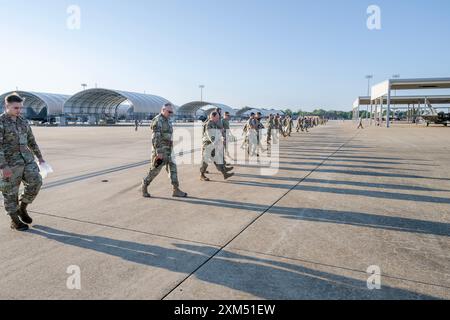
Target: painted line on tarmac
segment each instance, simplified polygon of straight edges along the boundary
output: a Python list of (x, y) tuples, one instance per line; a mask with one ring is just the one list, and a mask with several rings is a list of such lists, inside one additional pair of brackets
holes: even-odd
[[(118, 230), (136, 233), (139, 234), (148, 235), (165, 239), (168, 239), (180, 241), (188, 243), (192, 243), (204, 245), (214, 247), (219, 247), (219, 244), (214, 244), (193, 240), (189, 240), (177, 237), (148, 232), (140, 230), (133, 229), (117, 226), (111, 225), (90, 221), (83, 220), (56, 215), (31, 210), (27, 210), (31, 213), (52, 218), (61, 219), (65, 220), (79, 223), (92, 225)], [(1, 208), (5, 206), (0, 205)]]
[[(144, 166), (146, 165), (150, 165), (150, 160), (142, 161), (130, 164), (107, 169), (89, 173), (73, 177), (63, 179), (45, 184), (42, 188), (42, 190), (50, 189), (64, 185), (85, 180), (104, 175), (123, 171), (138, 167)], [(182, 156), (184, 155), (201, 151), (201, 147), (196, 149), (194, 149), (187, 151), (182, 151), (178, 153), (178, 156)]]
[[(108, 174), (113, 173), (124, 171), (134, 168), (141, 167), (141, 166), (150, 165), (151, 161), (148, 160), (138, 162), (112, 168), (102, 170), (81, 175), (72, 177), (66, 178), (52, 182), (47, 183), (40, 189), (45, 190), (50, 189), (61, 186), (93, 178), (101, 176)], [(196, 148), (186, 151), (181, 151), (176, 154), (176, 156), (180, 157), (185, 155), (203, 151), (202, 148)], [(242, 142), (244, 139), (237, 139), (236, 143)]]
[(204, 266), (213, 259), (236, 239), (244, 232), (267, 213), (278, 203), (284, 198), (292, 191), (296, 189), (299, 185), (307, 179), (315, 172), (326, 162), (341, 150), (346, 145), (355, 139), (360, 133), (358, 132), (353, 136), (341, 145), (331, 154), (312, 170), (306, 176), (302, 178), (279, 198), (266, 209), (251, 221), (240, 231), (234, 236), (226, 243), (222, 246), (210, 257), (189, 274), (176, 285), (166, 294), (160, 300), (164, 300), (185, 282)]

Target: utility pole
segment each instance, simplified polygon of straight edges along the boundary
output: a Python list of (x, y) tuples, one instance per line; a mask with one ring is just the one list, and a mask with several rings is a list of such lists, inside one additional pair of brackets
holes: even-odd
[(368, 81), (368, 85), (367, 96), (370, 96), (370, 83), (373, 78), (373, 75), (366, 75), (366, 77), (365, 77)]
[(199, 101), (203, 102), (203, 90), (205, 89), (205, 85), (199, 85), (199, 87), (201, 91), (201, 100)]
[[(392, 76), (393, 79), (398, 79), (400, 78), (400, 74), (395, 74), (393, 75)], [(396, 90), (394, 90), (394, 97), (396, 97)], [(394, 112), (394, 116), (393, 121), (395, 121), (395, 110)], [(396, 107), (396, 105), (394, 102), (394, 107)], [(389, 114), (388, 116), (390, 116)]]
[[(368, 81), (368, 85), (367, 96), (369, 97), (371, 96), (370, 91), (370, 83), (372, 78), (373, 80), (373, 75), (366, 75), (366, 77), (365, 77)], [(367, 107), (367, 111), (368, 113), (369, 106), (368, 104)], [(366, 113), (366, 117), (367, 119), (367, 115)]]

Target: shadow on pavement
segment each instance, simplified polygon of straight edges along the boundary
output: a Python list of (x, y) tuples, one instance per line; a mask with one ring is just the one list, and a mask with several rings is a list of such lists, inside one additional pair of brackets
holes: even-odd
[(321, 209), (301, 208), (274, 206), (269, 209), (269, 206), (257, 204), (215, 199), (188, 198), (181, 200), (170, 198), (159, 198), (169, 201), (188, 203), (196, 205), (214, 206), (222, 208), (227, 208), (251, 211), (261, 213), (268, 210), (269, 214), (277, 214), (281, 215), (285, 218), (317, 222), (333, 223), (346, 225), (350, 225), (395, 231), (443, 236), (450, 237), (450, 224), (441, 222), (429, 221), (399, 217), (385, 216), (356, 212), (325, 210)]
[[(381, 290), (368, 290), (366, 281), (317, 270), (298, 265), (277, 261), (253, 257), (224, 251), (209, 261), (207, 266), (198, 270), (194, 275), (199, 280), (221, 286), (248, 293), (256, 297), (266, 299), (436, 299), (435, 297), (401, 289), (383, 286)], [(210, 256), (217, 252), (217, 248), (207, 246), (176, 244), (177, 249), (171, 249), (158, 246), (120, 240), (104, 237), (72, 233), (43, 226), (35, 226), (31, 233), (60, 243), (98, 252), (123, 259), (135, 263), (164, 269), (188, 275), (207, 260)], [(363, 278), (370, 276), (366, 274)]]

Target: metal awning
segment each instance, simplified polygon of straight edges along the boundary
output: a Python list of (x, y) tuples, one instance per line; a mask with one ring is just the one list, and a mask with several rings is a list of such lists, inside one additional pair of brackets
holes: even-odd
[[(391, 97), (390, 101), (392, 105), (404, 105), (421, 104), (425, 103), (425, 100), (432, 104), (450, 104), (450, 95), (433, 95), (429, 96), (423, 95), (418, 95), (416, 96), (397, 96)], [(352, 108), (357, 108), (364, 105), (371, 105), (371, 97), (366, 96), (362, 96), (357, 99), (354, 103)], [(386, 104), (387, 102), (387, 97), (383, 97), (383, 103)]]
[(60, 115), (63, 113), (63, 109), (64, 103), (71, 97), (68, 95), (36, 92), (26, 91), (12, 91), (1, 95), (0, 98), (0, 106), (4, 109), (4, 101), (5, 97), (11, 94), (16, 93), (25, 99), (24, 104), (24, 108), (31, 108), (38, 115), (45, 107), (47, 110), (47, 115), (52, 116), (56, 115)]
[(131, 104), (135, 113), (158, 114), (164, 104), (169, 103), (167, 99), (154, 95), (116, 90), (106, 89), (96, 89), (83, 90), (71, 97), (64, 105), (64, 112), (67, 114), (107, 115), (113, 115), (121, 104), (127, 101)]
[[(177, 113), (181, 115), (195, 115), (198, 110), (203, 109), (208, 112), (215, 108), (220, 108), (225, 112), (229, 112), (231, 116), (235, 116), (237, 111), (231, 107), (227, 105), (221, 103), (217, 103), (202, 101), (193, 101), (195, 102), (190, 102), (181, 106), (178, 110)], [(209, 106), (212, 108), (205, 108)]]

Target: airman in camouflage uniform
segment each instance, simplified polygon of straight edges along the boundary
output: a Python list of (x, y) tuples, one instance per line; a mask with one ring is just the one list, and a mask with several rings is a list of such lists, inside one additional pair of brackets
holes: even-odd
[(289, 116), (289, 115), (285, 117), (284, 122), (285, 132), (285, 136), (291, 136), (292, 130), (292, 126), (293, 124), (291, 116)]
[(284, 130), (284, 123), (285, 121), (284, 117), (278, 116), (280, 115), (277, 115), (278, 121), (278, 125), (277, 129), (279, 133), (280, 134), (282, 134), (280, 135), (284, 137), (286, 136)]
[(233, 160), (230, 155), (229, 152), (229, 143), (236, 140), (236, 139), (231, 132), (230, 121), (230, 114), (229, 112), (225, 112), (223, 119), (222, 119), (224, 131), (224, 142), (225, 152), (225, 156)]
[[(226, 166), (231, 166), (231, 165), (227, 163), (225, 159), (227, 145), (227, 130), (229, 131), (230, 127), (229, 125), (229, 121), (225, 119), (226, 118), (222, 116), (222, 109), (218, 107), (213, 111), (219, 114), (219, 121), (217, 122), (217, 126), (220, 131), (221, 131), (223, 139), (223, 144), (219, 147), (223, 148), (220, 151), (223, 156), (223, 164)], [(230, 168), (233, 169), (233, 167)]]
[(275, 127), (275, 119), (273, 115), (274, 114), (270, 114), (268, 119), (267, 126), (267, 145), (271, 145), (272, 141), (272, 131)]
[[(33, 222), (32, 218), (28, 215), (27, 206), (33, 202), (37, 196), (42, 185), (42, 179), (39, 172), (39, 168), (35, 160), (35, 155), (41, 164), (45, 162), (36, 141), (31, 128), (27, 121), (20, 115), (24, 100), (18, 94), (13, 94), (5, 97), (5, 103), (6, 111), (0, 117), (0, 169), (2, 174), (0, 187), (4, 198), (4, 205), (7, 213), (11, 218), (11, 228), (20, 231), (25, 231), (29, 229), (28, 225)], [(19, 202), (19, 190), (22, 182), (25, 186), (23, 194)]]
[(246, 132), (247, 150), (247, 154), (251, 156), (256, 156), (257, 149), (258, 145), (258, 139), (257, 134), (258, 126), (258, 122), (256, 118), (256, 114), (255, 113), (251, 113), (250, 117), (246, 124)]
[[(235, 174), (231, 173), (227, 173), (233, 169), (231, 168), (227, 168), (223, 162), (223, 154), (220, 153), (223, 152), (223, 146), (221, 146), (222, 132), (222, 125), (218, 123), (220, 122), (220, 117), (218, 113), (214, 111), (210, 115), (210, 119), (204, 124), (203, 131), (203, 137), (202, 141), (203, 145), (202, 150), (202, 165), (200, 169), (201, 177), (200, 175), (200, 180), (205, 181), (211, 181), (206, 175), (208, 166), (208, 162), (212, 160), (216, 166), (217, 170), (223, 174), (225, 180), (229, 178)], [(219, 159), (219, 162), (213, 160), (215, 159)]]
[(303, 117), (299, 116), (298, 119), (296, 128), (296, 132), (299, 133), (301, 129), (302, 133), (304, 131), (303, 126)]
[(257, 157), (261, 156), (260, 155), (260, 151), (266, 152), (264, 151), (266, 151), (262, 145), (262, 132), (265, 128), (265, 127), (262, 122), (262, 114), (261, 112), (257, 112), (256, 116), (257, 130)]
[(153, 119), (151, 126), (153, 132), (152, 143), (153, 148), (151, 168), (147, 177), (143, 180), (142, 187), (142, 195), (147, 198), (151, 197), (148, 192), (148, 188), (151, 183), (158, 175), (163, 167), (165, 167), (169, 174), (173, 188), (173, 197), (187, 197), (187, 194), (179, 189), (179, 183), (177, 173), (177, 167), (174, 161), (173, 150), (173, 128), (170, 119), (174, 112), (172, 104), (168, 103), (163, 106), (160, 114)]

